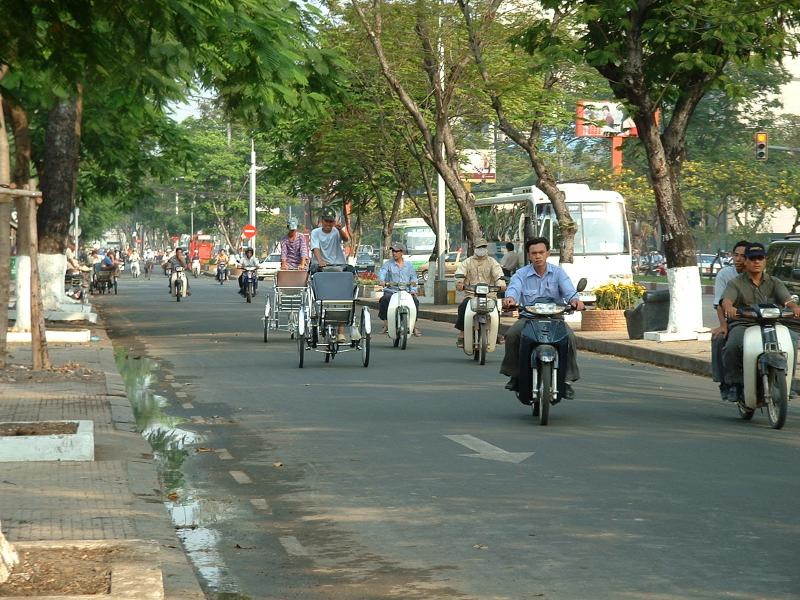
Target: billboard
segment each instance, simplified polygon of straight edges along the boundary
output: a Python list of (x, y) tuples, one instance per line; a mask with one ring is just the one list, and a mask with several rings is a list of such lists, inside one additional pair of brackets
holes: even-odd
[(467, 149), (461, 151), (460, 168), (464, 181), (472, 183), (496, 183), (496, 153), (494, 149)]
[(638, 137), (637, 127), (623, 104), (613, 101), (578, 101), (576, 115), (576, 137)]

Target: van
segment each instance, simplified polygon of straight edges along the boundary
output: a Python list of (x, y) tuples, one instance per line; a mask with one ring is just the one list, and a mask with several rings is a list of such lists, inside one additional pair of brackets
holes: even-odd
[(768, 274), (781, 280), (786, 286), (791, 294), (800, 296), (800, 235), (790, 235), (783, 239), (774, 241), (769, 245), (767, 255), (766, 270)]

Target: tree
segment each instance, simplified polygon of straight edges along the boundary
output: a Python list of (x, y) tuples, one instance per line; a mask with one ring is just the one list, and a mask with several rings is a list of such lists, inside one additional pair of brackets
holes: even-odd
[[(607, 79), (615, 96), (630, 106), (646, 154), (650, 178), (655, 195), (670, 280), (671, 301), (669, 331), (689, 335), (702, 326), (699, 279), (695, 256), (695, 244), (680, 193), (680, 175), (686, 152), (686, 135), (691, 118), (701, 99), (712, 88), (721, 88), (732, 94), (736, 92), (724, 70), (730, 63), (767, 62), (780, 60), (785, 54), (796, 51), (796, 35), (789, 30), (795, 24), (800, 1), (753, 0), (743, 11), (743, 4), (734, 0), (644, 0), (621, 2), (614, 0), (587, 0), (583, 1), (543, 0), (543, 8), (561, 12), (572, 10), (580, 27), (579, 31), (580, 49), (586, 61)], [(663, 123), (663, 133), (656, 119), (659, 109)]]

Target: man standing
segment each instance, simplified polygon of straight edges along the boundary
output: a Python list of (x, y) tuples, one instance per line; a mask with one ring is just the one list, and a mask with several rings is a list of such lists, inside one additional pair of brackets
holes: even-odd
[[(723, 352), (724, 380), (728, 385), (726, 399), (735, 403), (741, 397), (743, 384), (743, 344), (745, 331), (750, 326), (758, 326), (753, 323), (737, 319), (737, 308), (765, 303), (782, 305), (792, 309), (796, 318), (800, 318), (800, 306), (792, 300), (789, 291), (781, 281), (765, 273), (766, 252), (763, 244), (753, 243), (748, 246), (745, 253), (744, 271), (728, 283), (720, 303), (725, 316), (732, 321), (728, 328), (728, 337)], [(797, 346), (797, 334), (790, 331), (794, 345)]]
[(722, 268), (718, 273), (715, 279), (714, 294), (714, 304), (720, 325), (712, 331), (712, 380), (719, 383), (720, 392), (723, 399), (727, 399), (728, 393), (728, 385), (724, 380), (724, 370), (722, 361), (723, 349), (727, 339), (728, 327), (724, 312), (720, 304), (724, 292), (729, 282), (744, 271), (745, 261), (745, 251), (749, 244), (746, 240), (737, 241), (733, 250), (733, 264)]
[[(456, 289), (462, 291), (465, 285), (475, 285), (480, 283), (499, 286), (505, 289), (505, 283), (502, 279), (503, 275), (503, 270), (500, 264), (492, 257), (488, 257), (488, 242), (482, 237), (475, 242), (474, 255), (461, 262), (455, 275), (464, 275), (464, 278), (457, 278)], [(467, 305), (474, 293), (466, 290), (464, 299), (459, 305), (455, 327), (459, 332), (457, 339), (457, 347), (464, 348), (464, 319)], [(496, 298), (496, 293), (492, 292), (489, 297)]]
[[(383, 333), (388, 333), (387, 318), (388, 305), (392, 295), (400, 290), (396, 287), (386, 286), (386, 282), (395, 283), (405, 283), (409, 284), (408, 290), (418, 311), (419, 303), (417, 296), (417, 275), (411, 262), (404, 259), (405, 246), (399, 242), (394, 242), (390, 247), (392, 258), (386, 261), (379, 271), (379, 285), (384, 286), (384, 294), (379, 301), (379, 318), (384, 322)], [(422, 335), (416, 324), (412, 335), (417, 336)]]
[[(331, 206), (325, 206), (321, 212), (321, 225), (310, 233), (310, 248), (312, 253), (310, 270), (313, 274), (322, 267), (332, 264), (345, 265), (346, 260), (341, 244), (350, 240), (349, 234), (337, 220), (336, 212)], [(353, 267), (349, 265), (344, 270), (354, 271)]]
[(515, 250), (514, 244), (509, 241), (506, 245), (507, 252), (503, 257), (500, 263), (504, 275), (510, 277), (521, 267), (521, 256)]
[[(548, 297), (568, 302), (577, 310), (584, 310), (584, 305), (576, 296), (576, 290), (568, 275), (560, 266), (549, 263), (549, 241), (541, 236), (527, 241), (525, 247), (530, 264), (518, 270), (512, 278), (503, 302), (504, 308), (509, 309), (517, 304), (530, 305), (537, 297)], [(506, 333), (505, 353), (500, 372), (510, 377), (505, 389), (516, 390), (519, 371), (519, 348), (521, 335), (525, 322), (520, 318)], [(568, 359), (565, 373), (567, 382), (576, 381), (580, 376), (576, 358), (577, 354), (574, 335), (570, 329), (568, 340)], [(571, 387), (568, 383), (566, 397), (570, 399), (573, 395)]]
[(288, 234), (280, 241), (281, 253), (281, 270), (306, 270), (309, 258), (309, 250), (307, 241), (304, 235), (298, 233), (298, 222), (296, 218), (290, 218), (287, 222), (287, 226)]

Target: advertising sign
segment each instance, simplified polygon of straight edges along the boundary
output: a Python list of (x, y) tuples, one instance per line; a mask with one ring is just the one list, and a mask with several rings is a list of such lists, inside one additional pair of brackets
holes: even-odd
[(494, 149), (467, 149), (461, 151), (460, 168), (464, 181), (472, 183), (496, 183), (496, 153)]
[(576, 118), (576, 136), (581, 137), (639, 137), (636, 126), (625, 107), (620, 103), (612, 101), (579, 101), (577, 105)]

